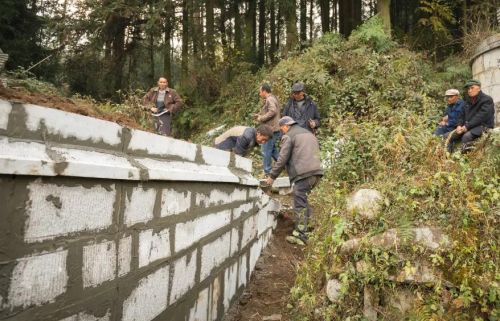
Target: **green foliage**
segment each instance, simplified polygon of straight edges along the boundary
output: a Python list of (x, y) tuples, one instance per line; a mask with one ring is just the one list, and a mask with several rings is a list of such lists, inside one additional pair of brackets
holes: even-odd
[(372, 47), (378, 52), (386, 52), (393, 48), (395, 44), (391, 39), (389, 34), (384, 31), (383, 22), (381, 18), (377, 15), (369, 19), (356, 30), (351, 34), (350, 39), (354, 42), (363, 44), (368, 45)]

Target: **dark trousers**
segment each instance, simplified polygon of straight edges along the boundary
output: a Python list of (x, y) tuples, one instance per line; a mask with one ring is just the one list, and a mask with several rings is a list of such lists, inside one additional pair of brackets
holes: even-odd
[(311, 215), (311, 209), (308, 203), (308, 196), (312, 189), (319, 183), (321, 176), (311, 176), (306, 178), (295, 181), (293, 188), (294, 204), (295, 224), (295, 228), (301, 232), (306, 233), (308, 230), (308, 225), (309, 219)]
[(155, 117), (157, 116), (153, 116), (154, 118), (154, 126), (157, 133), (161, 135), (167, 136), (171, 136), (171, 114), (167, 113), (162, 115)]
[[(481, 137), (482, 133), (488, 129), (482, 126), (472, 128), (463, 134), (457, 134), (455, 131), (449, 141), (447, 148), (448, 152), (452, 153), (454, 148), (454, 144), (459, 141), (461, 141), (461, 152), (463, 153), (467, 151), (471, 146), (473, 141)], [(449, 134), (445, 136), (447, 140), (447, 137)]]

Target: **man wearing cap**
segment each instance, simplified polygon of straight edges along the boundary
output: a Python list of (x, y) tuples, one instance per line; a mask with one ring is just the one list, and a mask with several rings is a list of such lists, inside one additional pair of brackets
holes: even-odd
[(289, 116), (296, 121), (299, 126), (304, 128), (311, 132), (311, 133), (316, 134), (316, 130), (320, 125), (320, 117), (317, 106), (313, 101), (310, 96), (306, 95), (304, 91), (304, 83), (298, 82), (292, 85), (292, 94), (285, 105), (283, 112), (283, 116)]
[(468, 96), (463, 110), (458, 119), (457, 128), (450, 139), (447, 147), (449, 152), (452, 153), (454, 143), (460, 140), (462, 145), (460, 151), (465, 152), (470, 148), (472, 141), (478, 138), (487, 130), (494, 127), (494, 104), (492, 98), (481, 91), (481, 83), (477, 80), (468, 80), (464, 86), (467, 90)]
[(280, 129), (278, 123), (280, 116), (280, 109), (278, 100), (271, 92), (271, 86), (266, 83), (261, 85), (259, 92), (259, 96), (264, 99), (264, 103), (259, 114), (253, 114), (254, 119), (259, 123), (267, 125), (273, 129), (273, 135), (266, 143), (262, 144), (263, 165), (264, 175), (267, 177), (272, 168), (272, 159), (277, 160), (279, 155), (279, 150), (277, 146), (277, 142), (280, 136)]
[(284, 116), (279, 121), (280, 129), (283, 135), (281, 141), (281, 150), (277, 161), (274, 165), (266, 182), (270, 186), (286, 166), (290, 181), (293, 185), (295, 224), (295, 229), (293, 234), (287, 238), (287, 241), (303, 245), (307, 241), (308, 223), (311, 214), (311, 210), (308, 204), (308, 195), (311, 191), (318, 183), (323, 173), (321, 166), (319, 146), (317, 139), (311, 132), (299, 126), (295, 120), (288, 116)]
[(273, 133), (272, 129), (266, 125), (260, 125), (259, 127), (255, 128), (243, 126), (236, 126), (226, 131), (215, 139), (214, 147), (221, 150), (232, 151), (236, 154), (241, 156), (245, 156), (258, 144), (264, 144), (269, 140)]
[(448, 105), (438, 126), (433, 134), (437, 136), (442, 136), (455, 129), (458, 122), (458, 118), (462, 111), (464, 106), (464, 101), (459, 98), (459, 91), (456, 89), (448, 89), (445, 94)]

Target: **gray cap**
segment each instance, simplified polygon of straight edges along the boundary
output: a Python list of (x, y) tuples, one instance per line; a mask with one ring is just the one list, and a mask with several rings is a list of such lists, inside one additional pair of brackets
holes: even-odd
[(304, 91), (304, 84), (302, 82), (298, 82), (294, 84), (293, 84), (292, 88), (292, 92), (300, 92)]
[(297, 123), (289, 116), (285, 116), (281, 118), (278, 123), (280, 127), (281, 126), (286, 125), (291, 125)]

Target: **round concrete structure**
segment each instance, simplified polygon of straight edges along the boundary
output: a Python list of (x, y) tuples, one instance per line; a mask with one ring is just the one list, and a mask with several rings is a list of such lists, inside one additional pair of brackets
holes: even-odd
[(492, 97), (495, 104), (495, 127), (500, 126), (500, 33), (498, 33), (485, 39), (479, 46), (476, 51), (474, 56), (471, 60), (473, 78), (482, 82), (482, 91)]

